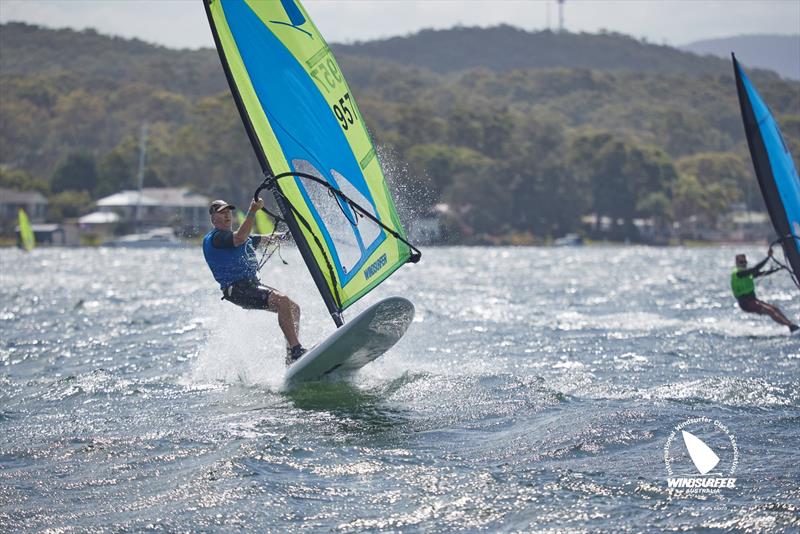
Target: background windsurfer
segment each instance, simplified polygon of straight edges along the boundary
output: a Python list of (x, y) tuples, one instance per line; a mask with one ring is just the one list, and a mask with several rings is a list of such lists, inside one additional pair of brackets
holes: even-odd
[(275, 236), (250, 235), (257, 212), (263, 207), (263, 199), (251, 202), (248, 212), (244, 220), (236, 231), (232, 230), (234, 206), (222, 200), (216, 200), (210, 204), (209, 211), (214, 228), (204, 237), (203, 244), (204, 257), (215, 279), (219, 283), (223, 293), (223, 300), (227, 300), (245, 309), (263, 309), (278, 313), (278, 322), (287, 342), (286, 365), (295, 361), (306, 352), (299, 340), (300, 307), (286, 296), (274, 289), (261, 283), (257, 276), (259, 264), (254, 250), (259, 246), (268, 244)]
[(731, 275), (731, 288), (741, 309), (746, 312), (769, 316), (775, 321), (789, 328), (791, 332), (798, 330), (798, 326), (790, 321), (777, 307), (757, 299), (755, 293), (754, 279), (761, 276), (765, 276), (773, 273), (780, 269), (773, 269), (766, 271), (760, 271), (772, 255), (772, 249), (770, 249), (767, 257), (751, 268), (747, 268), (746, 254), (738, 254), (735, 258), (736, 266)]

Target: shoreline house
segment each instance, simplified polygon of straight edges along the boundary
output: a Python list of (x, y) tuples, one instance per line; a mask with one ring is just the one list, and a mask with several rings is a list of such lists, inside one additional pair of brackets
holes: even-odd
[(0, 234), (7, 236), (15, 235), (19, 241), (19, 208), (24, 209), (30, 221), (37, 245), (47, 245), (70, 246), (77, 245), (79, 240), (77, 227), (68, 223), (46, 223), (48, 202), (46, 198), (38, 191), (22, 191), (0, 188)]
[(20, 208), (24, 209), (31, 223), (43, 223), (45, 220), (48, 201), (39, 191), (21, 191), (10, 189), (0, 188), (0, 233), (9, 234), (13, 232), (18, 223), (18, 211)]
[(753, 242), (773, 239), (775, 232), (768, 213), (761, 211), (749, 211), (742, 208), (735, 211), (732, 211), (725, 216), (726, 226), (731, 229), (729, 237), (732, 241)]
[[(128, 232), (169, 226), (181, 234), (189, 236), (194, 235), (207, 225), (209, 198), (192, 192), (187, 188), (143, 188), (139, 190), (125, 190), (100, 199), (96, 203), (98, 214), (116, 214), (120, 225), (127, 228)], [(107, 218), (97, 215), (96, 218), (108, 222)]]

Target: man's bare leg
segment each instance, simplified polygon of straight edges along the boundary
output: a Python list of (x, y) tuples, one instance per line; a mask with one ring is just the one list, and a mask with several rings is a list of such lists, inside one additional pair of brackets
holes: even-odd
[(278, 313), (278, 323), (286, 339), (289, 348), (300, 345), (299, 336), (300, 307), (285, 295), (273, 290), (269, 295), (268, 310)]
[(791, 328), (791, 327), (795, 326), (793, 322), (788, 319), (779, 308), (765, 302), (759, 300), (758, 303), (761, 311), (757, 312), (757, 313), (770, 316), (774, 321), (780, 324)]

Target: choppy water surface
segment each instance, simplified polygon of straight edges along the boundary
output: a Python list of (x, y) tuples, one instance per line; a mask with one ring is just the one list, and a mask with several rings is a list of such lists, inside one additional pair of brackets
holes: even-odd
[[(503, 531), (558, 530), (627, 531), (701, 529), (798, 530), (800, 509), (800, 337), (790, 337), (784, 328), (737, 310), (726, 287), (735, 249), (586, 248), (582, 249), (427, 249), (422, 263), (402, 269), (355, 308), (391, 294), (405, 295), (417, 305), (417, 318), (398, 347), (350, 379), (287, 390), (282, 386), (283, 348), (274, 315), (242, 311), (221, 300), (198, 249), (144, 251), (38, 249), (29, 255), (6, 248), (0, 255), (0, 531), (76, 530), (247, 531)], [(719, 421), (727, 433), (708, 422), (683, 427), (704, 440), (719, 457), (718, 475), (736, 477), (735, 488), (708, 494), (687, 494), (668, 489), (664, 451), (675, 428), (693, 417)], [(297, 255), (290, 250), (288, 268), (272, 261), (265, 281), (290, 293), (303, 306), (304, 343), (314, 344), (334, 329)], [(760, 294), (797, 318), (800, 314), (797, 292), (785, 276), (777, 275), (759, 285)], [(697, 476), (678, 430), (666, 454), (677, 474)]]

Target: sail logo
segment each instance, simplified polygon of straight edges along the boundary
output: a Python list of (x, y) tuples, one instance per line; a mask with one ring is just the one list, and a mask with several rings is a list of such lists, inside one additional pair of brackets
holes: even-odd
[(299, 7), (294, 0), (281, 0), (281, 4), (290, 22), (288, 22), (273, 20), (269, 21), (272, 23), (288, 26), (301, 32), (311, 38), (313, 38), (312, 34), (300, 27), (306, 23), (306, 19)]
[(387, 258), (386, 254), (382, 254), (378, 259), (364, 270), (364, 275), (367, 280), (373, 276), (384, 267), (387, 263)]
[(738, 466), (739, 454), (736, 438), (722, 422), (705, 417), (689, 419), (674, 427), (663, 449), (663, 454), (667, 472), (667, 487), (679, 493), (688, 494), (719, 494), (723, 490), (734, 489), (736, 481), (734, 475)]
[(690, 456), (695, 466), (701, 475), (705, 475), (713, 469), (718, 464), (720, 460), (716, 453), (701, 440), (689, 432), (682, 430), (681, 433)]

